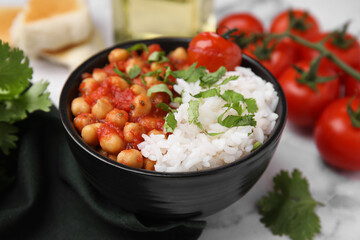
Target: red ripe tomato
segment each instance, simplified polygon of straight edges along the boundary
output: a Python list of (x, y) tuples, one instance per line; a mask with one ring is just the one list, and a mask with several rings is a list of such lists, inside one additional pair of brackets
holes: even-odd
[(291, 10), (287, 10), (282, 12), (275, 17), (271, 24), (270, 31), (273, 33), (280, 33), (284, 32), (288, 30), (290, 25), (290, 17), (292, 13), (295, 21), (291, 29), (291, 33), (306, 39), (309, 40), (313, 38), (319, 34), (320, 30), (319, 25), (317, 21), (312, 15), (307, 12), (303, 10), (297, 9), (293, 9)]
[(258, 19), (254, 16), (252, 14), (246, 13), (236, 13), (227, 16), (220, 21), (217, 26), (217, 33), (221, 35), (227, 32), (228, 30), (236, 28), (239, 30), (233, 33), (234, 34), (239, 35), (243, 33), (245, 33), (245, 35), (249, 35), (253, 33), (263, 33), (264, 29), (262, 24), (259, 19)]
[[(331, 102), (339, 97), (340, 89), (340, 82), (338, 78), (336, 78), (330, 81), (316, 84), (317, 91), (314, 90), (307, 85), (298, 82), (297, 79), (301, 76), (294, 68), (290, 67), (282, 73), (281, 77), (280, 75), (279, 82), (283, 89), (285, 94), (288, 105), (288, 120), (298, 127), (310, 128), (314, 126), (317, 119), (322, 110)], [(335, 76), (335, 71), (330, 67), (322, 62), (319, 66), (317, 73), (318, 76), (323, 77)], [(305, 71), (309, 71), (310, 63), (302, 60), (295, 65), (297, 66)]]
[[(347, 98), (338, 99), (325, 108), (316, 124), (314, 131), (314, 137), (316, 145), (324, 161), (338, 168), (346, 170), (360, 170), (360, 128), (357, 128), (352, 125), (351, 120), (347, 111), (347, 106), (351, 98), (347, 96)], [(351, 107), (354, 111), (358, 111), (360, 102), (359, 96), (351, 102)]]
[(235, 43), (225, 39), (219, 35), (215, 33), (209, 32), (202, 32), (196, 36), (192, 39), (187, 50), (188, 54), (189, 63), (191, 64), (197, 62), (199, 66), (204, 66), (211, 72), (217, 71), (219, 67), (224, 66), (228, 70), (234, 70), (235, 67), (240, 65), (242, 60), (241, 49)]
[(257, 60), (264, 66), (277, 78), (279, 78), (283, 71), (295, 62), (296, 56), (296, 46), (292, 42), (286, 41), (280, 41), (277, 45), (271, 52), (268, 56), (264, 55), (256, 56), (256, 49), (259, 44), (251, 44), (243, 50), (244, 53)]
[[(356, 94), (360, 93), (360, 81), (351, 76), (347, 74), (346, 73), (344, 80), (345, 78), (345, 96), (349, 96), (350, 97), (355, 95)], [(356, 70), (360, 72), (360, 68), (359, 66)]]
[[(344, 37), (346, 41), (350, 41), (350, 43), (347, 47), (337, 45), (336, 37), (330, 33), (323, 33), (316, 37), (313, 41), (316, 42), (320, 41), (326, 37), (327, 39), (324, 45), (325, 47), (343, 61), (352, 67), (356, 67), (360, 66), (360, 44), (353, 35), (347, 34)], [(319, 55), (318, 51), (309, 48), (303, 51), (302, 55), (302, 59), (306, 60), (310, 60), (315, 57)], [(333, 63), (329, 60), (327, 60), (334, 68), (339, 74), (344, 74), (343, 70), (340, 69), (337, 65)]]

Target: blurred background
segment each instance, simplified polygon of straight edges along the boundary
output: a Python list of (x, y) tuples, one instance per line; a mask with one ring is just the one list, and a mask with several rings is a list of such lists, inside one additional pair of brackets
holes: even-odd
[[(188, 35), (188, 33), (194, 33), (194, 29), (202, 31), (214, 29), (216, 23), (228, 14), (236, 12), (248, 12), (253, 14), (262, 21), (265, 27), (269, 27), (271, 21), (277, 13), (288, 8), (299, 8), (307, 10), (316, 17), (324, 31), (331, 30), (342, 25), (346, 22), (351, 21), (349, 29), (355, 36), (360, 36), (360, 1), (356, 0), (304, 0), (300, 1), (294, 0), (104, 0), (100, 1), (96, 0), (86, 0), (89, 6), (93, 21), (96, 27), (101, 33), (107, 46), (113, 44), (116, 33), (121, 28), (123, 34), (131, 28), (136, 32), (141, 32), (145, 29), (149, 32), (158, 32), (164, 34), (170, 33), (170, 35)], [(23, 6), (28, 0), (0, 0), (0, 6), (10, 6), (8, 5)], [(191, 15), (187, 10), (196, 8), (197, 16)], [(118, 41), (129, 38), (129, 36), (118, 36)], [(152, 21), (140, 21), (150, 16)], [(160, 23), (161, 27), (153, 23), (155, 22)], [(148, 38), (156, 35), (147, 34)]]

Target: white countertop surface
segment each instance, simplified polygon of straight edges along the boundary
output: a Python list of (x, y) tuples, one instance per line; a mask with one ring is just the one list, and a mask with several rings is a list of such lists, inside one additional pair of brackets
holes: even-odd
[[(283, 169), (290, 172), (295, 168), (299, 169), (308, 180), (313, 197), (318, 201), (323, 202), (325, 206), (317, 207), (316, 211), (321, 220), (322, 230), (321, 234), (316, 235), (315, 240), (360, 240), (360, 172), (349, 173), (336, 170), (324, 164), (318, 153), (311, 135), (298, 132), (288, 124), (285, 129), (277, 151), (264, 174), (247, 195), (226, 209), (216, 214), (206, 218), (207, 225), (199, 239), (204, 240), (216, 240), (220, 239), (233, 240), (267, 240), (290, 239), (285, 236), (281, 237), (273, 235), (260, 221), (260, 216), (257, 210), (256, 205), (259, 199), (272, 189), (272, 178)], [(300, 1), (292, 0), (214, 0), (215, 15), (220, 18), (231, 12), (238, 11), (250, 11), (263, 20), (267, 27), (273, 16), (280, 11), (288, 7), (305, 8), (315, 15), (320, 23), (323, 30), (330, 30), (340, 26), (347, 21), (351, 19), (350, 31), (355, 35), (360, 36), (360, 0), (304, 0)], [(40, 59), (31, 59), (31, 64), (34, 70), (33, 80), (37, 81), (43, 79), (50, 82), (49, 89), (50, 97), (57, 107), (62, 86), (71, 71), (65, 67), (53, 64)], [(111, 0), (88, 0), (94, 23), (103, 36), (106, 46), (112, 46)], [(22, 4), (25, 0), (0, 0), (0, 5), (13, 5)]]

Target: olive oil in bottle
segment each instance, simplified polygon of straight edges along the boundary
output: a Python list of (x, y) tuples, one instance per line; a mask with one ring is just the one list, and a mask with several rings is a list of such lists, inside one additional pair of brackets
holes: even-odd
[(140, 39), (164, 36), (191, 37), (202, 31), (215, 31), (215, 18), (213, 12), (212, 0), (113, 0), (113, 13), (115, 36), (115, 41), (118, 42), (131, 39)]

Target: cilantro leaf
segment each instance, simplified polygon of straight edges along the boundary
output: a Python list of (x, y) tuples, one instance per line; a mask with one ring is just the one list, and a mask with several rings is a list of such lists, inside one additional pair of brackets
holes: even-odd
[(246, 98), (248, 99), (244, 99), (245, 104), (246, 102), (247, 107), (246, 107), (249, 113), (254, 113), (258, 111), (258, 107), (255, 99), (251, 98)]
[(190, 100), (189, 103), (189, 108), (187, 109), (188, 115), (188, 120), (190, 124), (194, 124), (198, 126), (204, 133), (210, 136), (215, 136), (223, 133), (224, 132), (216, 133), (210, 133), (205, 130), (202, 125), (199, 121), (198, 119), (199, 115), (199, 111), (200, 101), (198, 100)]
[(196, 100), (190, 100), (189, 103), (189, 108), (187, 110), (188, 116), (188, 120), (190, 124), (194, 123), (196, 124), (198, 122), (199, 112), (200, 101)]
[(215, 88), (211, 88), (211, 89), (206, 90), (199, 93), (193, 96), (196, 98), (207, 98), (217, 96), (220, 94), (220, 89)]
[(140, 67), (137, 65), (135, 65), (130, 69), (129, 74), (129, 78), (132, 79), (133, 79), (139, 75), (141, 71)]
[(52, 104), (49, 98), (49, 93), (45, 91), (49, 83), (47, 82), (36, 82), (25, 92), (17, 97), (11, 100), (7, 100), (0, 103), (0, 113), (1, 111), (0, 120), (2, 122), (6, 122), (13, 123), (22, 120), (26, 118), (28, 113), (31, 113), (37, 110), (49, 111)]
[(30, 84), (29, 79), (31, 79), (33, 71), (29, 66), (29, 59), (25, 57), (22, 51), (16, 48), (10, 50), (9, 44), (3, 43), (0, 39), (0, 100), (10, 99), (16, 96), (25, 90)]
[(157, 108), (161, 108), (163, 111), (168, 112), (173, 111), (172, 107), (171, 109), (170, 106), (163, 102), (160, 103), (159, 102), (156, 106)]
[(236, 115), (229, 115), (223, 120), (222, 121), (223, 114), (219, 116), (218, 121), (219, 124), (228, 128), (236, 127), (241, 126), (256, 126), (256, 122), (254, 118), (254, 115), (242, 115), (244, 116)]
[(174, 77), (183, 79), (188, 82), (195, 82), (201, 78), (203, 76), (207, 74), (206, 72), (206, 68), (202, 66), (197, 68), (196, 67), (197, 63), (193, 63), (188, 69), (184, 70), (172, 71), (171, 74)]
[(165, 132), (170, 133), (174, 132), (175, 129), (177, 125), (177, 120), (175, 118), (174, 112), (170, 111), (165, 117), (165, 122), (163, 126), (165, 130)]
[(139, 44), (134, 44), (134, 45), (126, 49), (128, 52), (135, 51), (140, 51), (145, 50), (143, 51), (148, 52), (148, 46), (146, 44), (142, 43), (137, 43)]
[(49, 111), (51, 104), (49, 97), (49, 93), (45, 92), (46, 89), (49, 83), (45, 82), (37, 82), (30, 86), (30, 80), (32, 77), (33, 70), (29, 65), (29, 59), (25, 57), (22, 51), (16, 48), (11, 49), (7, 43), (3, 43), (0, 39), (0, 121), (0, 151), (6, 155), (10, 154), (10, 149), (16, 148), (17, 135), (16, 137), (17, 128), (11, 124), (24, 119), (31, 113), (37, 110)]
[(170, 97), (171, 101), (173, 101), (173, 95), (172, 93), (166, 84), (158, 84), (156, 85), (155, 85), (148, 89), (147, 94), (149, 97), (154, 93), (159, 92), (163, 92), (167, 93)]
[(262, 143), (258, 141), (253, 144), (253, 148), (252, 151), (254, 151), (260, 147), (261, 145), (262, 147)]
[(232, 75), (234, 76), (227, 77), (226, 80), (225, 78), (223, 82), (219, 84), (219, 86), (222, 85), (226, 84), (231, 81), (236, 80), (240, 77), (236, 75)]
[(226, 72), (227, 71), (225, 67), (221, 66), (216, 72), (206, 74), (200, 77), (200, 86), (205, 87), (210, 87), (217, 82), (224, 76), (225, 76)]
[(316, 206), (322, 204), (313, 199), (309, 191), (309, 186), (307, 180), (301, 176), (301, 172), (299, 170), (295, 169), (290, 177), (288, 172), (282, 171), (273, 178), (274, 186), (274, 191), (270, 192), (259, 201), (260, 213), (262, 216), (261, 221), (267, 227), (276, 235), (288, 235), (293, 240), (311, 240), (316, 233), (320, 233), (321, 227), (319, 218), (314, 211)]
[(18, 129), (14, 126), (8, 123), (2, 122), (0, 122), (0, 133), (1, 131), (0, 138), (0, 148), (2, 152), (6, 155), (7, 155), (10, 153), (10, 149), (15, 149), (16, 147), (16, 142), (18, 139), (18, 138), (15, 134), (17, 133)]
[(244, 101), (244, 97), (243, 95), (232, 90), (226, 90), (222, 95), (221, 93), (221, 98), (226, 101), (232, 103), (238, 102), (240, 101)]
[(161, 63), (169, 61), (169, 60), (166, 56), (165, 52), (163, 51), (154, 51), (153, 54), (152, 52), (148, 58), (149, 63), (150, 62), (155, 61)]

